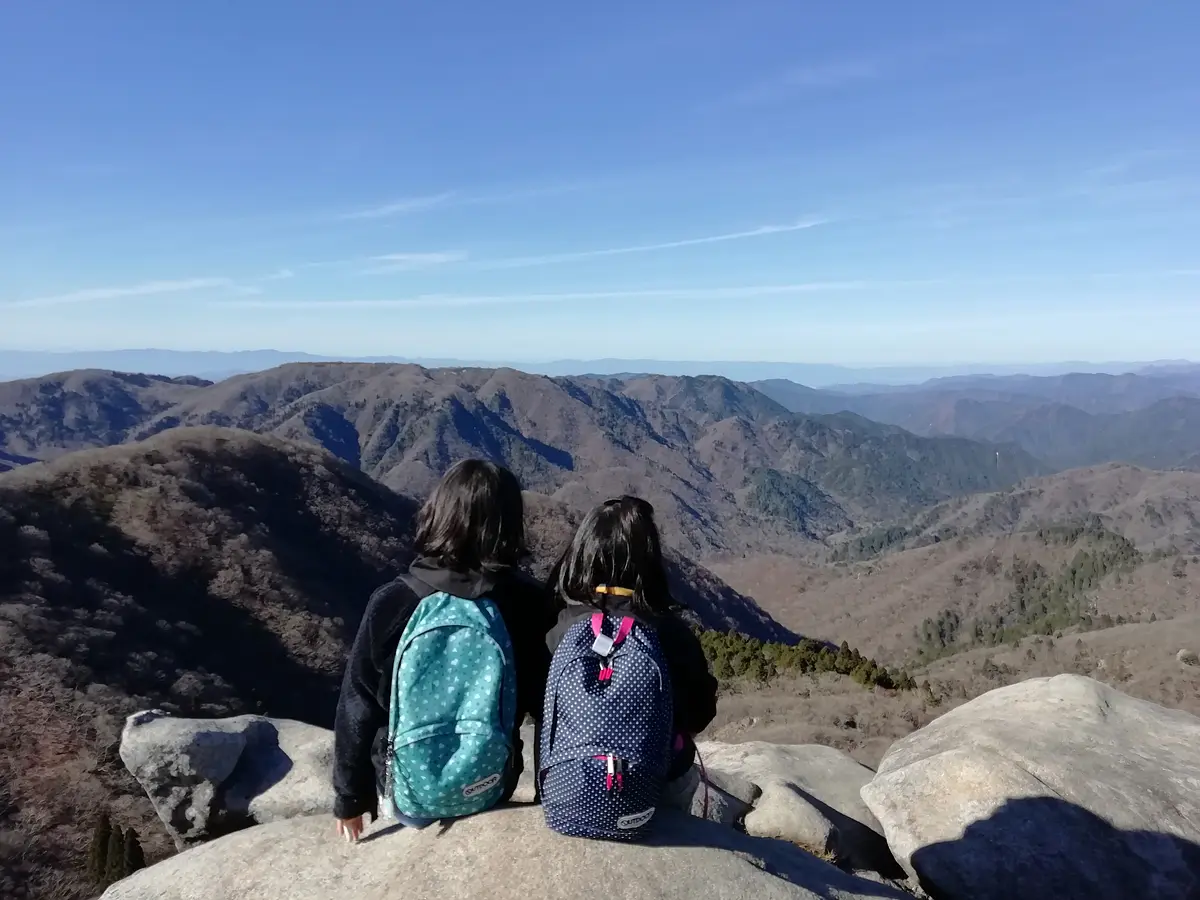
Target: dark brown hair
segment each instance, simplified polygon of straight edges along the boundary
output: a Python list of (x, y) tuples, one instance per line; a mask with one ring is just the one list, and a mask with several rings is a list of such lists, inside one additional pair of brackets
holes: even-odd
[(603, 608), (614, 598), (596, 593), (596, 588), (602, 585), (633, 590), (630, 604), (635, 611), (645, 614), (664, 614), (672, 609), (660, 537), (654, 518), (653, 508), (649, 502), (632, 496), (624, 496), (606, 501), (589, 512), (579, 527), (570, 545), (553, 569), (550, 582), (560, 598)]
[(417, 555), (433, 560), (444, 568), (460, 572), (477, 571), (495, 571), (515, 566), (527, 555), (525, 536), (523, 502), (520, 483), (509, 470), (488, 461), (469, 459), (457, 463), (448, 470), (418, 514), (415, 547)]

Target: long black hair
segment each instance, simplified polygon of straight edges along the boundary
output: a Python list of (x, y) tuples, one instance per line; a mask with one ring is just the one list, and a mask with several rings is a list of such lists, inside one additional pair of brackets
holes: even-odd
[(596, 592), (601, 586), (633, 591), (628, 600), (634, 611), (644, 614), (664, 614), (672, 609), (660, 538), (651, 504), (637, 497), (623, 496), (604, 502), (589, 512), (579, 527), (570, 545), (553, 568), (549, 581), (561, 600), (570, 600), (601, 608), (625, 598)]
[(491, 462), (473, 459), (458, 462), (448, 470), (418, 514), (415, 547), (418, 556), (433, 560), (444, 568), (460, 572), (479, 571), (494, 572), (518, 565), (527, 554), (521, 485), (512, 472)]

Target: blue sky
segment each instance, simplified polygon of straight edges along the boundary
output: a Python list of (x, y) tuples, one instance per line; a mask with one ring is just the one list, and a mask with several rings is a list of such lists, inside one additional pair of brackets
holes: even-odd
[(1200, 6), (1188, 0), (971, 3), (955, 2), (555, 2), (203, 2), (44, 0), (0, 5), (0, 341), (2, 349), (275, 348), (316, 352), (526, 360), (606, 357), (896, 364), (1200, 357)]

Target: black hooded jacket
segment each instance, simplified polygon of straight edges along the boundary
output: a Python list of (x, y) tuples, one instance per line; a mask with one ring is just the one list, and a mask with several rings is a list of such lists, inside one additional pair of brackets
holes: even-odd
[(635, 612), (620, 598), (607, 598), (603, 606), (594, 606), (571, 602), (559, 607), (557, 621), (545, 638), (551, 653), (556, 650), (566, 633), (574, 624), (598, 611), (615, 616), (627, 616), (642, 624), (655, 629), (670, 673), (675, 731), (684, 736), (684, 749), (673, 757), (668, 779), (678, 778), (694, 764), (696, 750), (690, 737), (702, 731), (715, 719), (718, 683), (711, 673), (700, 641), (684, 621), (672, 613), (648, 615)]
[(506, 570), (496, 574), (477, 572), (460, 573), (444, 569), (429, 559), (419, 559), (399, 578), (376, 590), (370, 599), (348, 659), (335, 720), (335, 746), (333, 780), (335, 793), (334, 816), (345, 819), (368, 813), (377, 814), (377, 799), (383, 783), (393, 661), (401, 636), (419, 602), (439, 590), (466, 599), (488, 598), (497, 605), (512, 641), (516, 667), (517, 705), (514, 733), (514, 761), (504, 797), (510, 798), (522, 769), (522, 744), (518, 730), (527, 713), (540, 723), (545, 685), (551, 656), (544, 637), (555, 622), (555, 612), (550, 595), (540, 583), (516, 570)]

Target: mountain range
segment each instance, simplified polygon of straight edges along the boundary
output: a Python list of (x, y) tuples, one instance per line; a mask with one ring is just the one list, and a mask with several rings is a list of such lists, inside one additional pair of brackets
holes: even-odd
[[(115, 755), (123, 715), (146, 706), (203, 717), (255, 711), (328, 725), (346, 648), (370, 591), (408, 562), (416, 503), (451, 462), (470, 454), (504, 461), (524, 483), (532, 569), (543, 576), (588, 506), (606, 496), (633, 491), (654, 502), (667, 537), (670, 584), (698, 625), (786, 643), (800, 635), (852, 647), (934, 682), (920, 697), (809, 678), (764, 689), (741, 683), (722, 698), (722, 723), (744, 739), (814, 740), (863, 751), (909, 730), (944, 699), (986, 690), (998, 671), (1078, 671), (1136, 686), (1138, 695), (1184, 708), (1195, 702), (1195, 682), (1175, 664), (1175, 643), (1194, 636), (1200, 544), (1200, 474), (1111, 464), (1050, 474), (1071, 453), (1125, 453), (1175, 460), (1192, 453), (1188, 369), (1122, 377), (952, 384), (864, 392), (793, 390), (832, 404), (812, 413), (793, 413), (779, 399), (781, 385), (751, 385), (713, 376), (548, 377), (503, 369), (311, 362), (222, 379), (85, 370), (0, 384), (0, 544), (0, 720), (25, 724), (0, 730), (0, 893), (33, 884), (37, 896), (89, 896), (79, 873), (91, 815), (99, 808), (153, 836), (153, 810)], [(920, 403), (947, 391), (963, 402), (1021, 405), (1020, 415), (986, 431), (1015, 443), (909, 430), (838, 406), (852, 401)], [(151, 857), (168, 851), (148, 839)]]
[(1185, 361), (1135, 362), (1067, 362), (1036, 364), (862, 366), (781, 362), (724, 361), (681, 361), (613, 358), (540, 362), (504, 360), (472, 360), (393, 356), (333, 356), (269, 349), (242, 351), (186, 351), (155, 349), (125, 349), (102, 351), (38, 351), (0, 350), (0, 379), (34, 378), (80, 368), (197, 376), (216, 380), (296, 362), (367, 362), (412, 363), (430, 367), (518, 368), (527, 372), (554, 376), (656, 374), (683, 376), (718, 375), (741, 381), (785, 379), (821, 387), (862, 383), (868, 386), (899, 386), (943, 376), (979, 374), (1027, 374), (1054, 375), (1075, 372), (1104, 372), (1117, 374), (1191, 365)]
[(869, 393), (820, 390), (781, 380), (744, 384), (716, 376), (547, 377), (508, 369), (440, 368), (380, 363), (300, 363), (212, 382), (198, 377), (131, 374), (91, 369), (0, 384), (0, 471), (84, 449), (136, 441), (179, 426), (217, 424), (316, 444), (403, 494), (421, 497), (454, 460), (475, 454), (504, 461), (529, 488), (575, 510), (621, 492), (641, 493), (656, 505), (671, 544), (698, 558), (730, 553), (802, 552), (813, 542), (861, 532), (958, 495), (1000, 489), (1031, 475), (1117, 460), (1157, 469), (1200, 468), (1200, 369), (1183, 366), (1162, 368), (1150, 374), (953, 378)]
[(796, 413), (827, 414), (848, 411), (926, 436), (951, 435), (1018, 445), (1051, 468), (1061, 469), (1122, 460), (1154, 468), (1200, 468), (1200, 367), (1162, 367), (1143, 374), (1074, 373), (1060, 376), (957, 377), (886, 389), (878, 385), (823, 391), (788, 381), (774, 380), (754, 383), (754, 387)]
[(919, 508), (963, 493), (1001, 488), (1046, 468), (1019, 448), (953, 437), (926, 438), (851, 414), (797, 415), (748, 385), (717, 377), (550, 378), (506, 369), (425, 369), (414, 365), (314, 363), (291, 365), (213, 383), (199, 379), (86, 371), (0, 384), (0, 448), (12, 458), (51, 459), (74, 450), (139, 440), (182, 425), (218, 425), (315, 443), (401, 493), (421, 497), (453, 461), (473, 454), (504, 461), (530, 489), (578, 509), (620, 493), (639, 493), (655, 503), (671, 543), (692, 555), (796, 547), (855, 526), (906, 515)]

